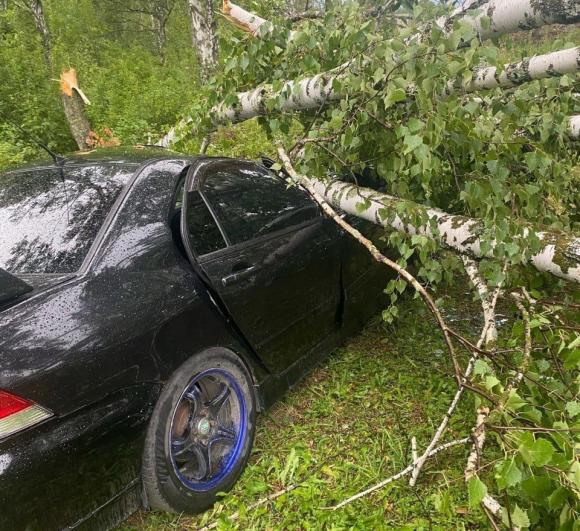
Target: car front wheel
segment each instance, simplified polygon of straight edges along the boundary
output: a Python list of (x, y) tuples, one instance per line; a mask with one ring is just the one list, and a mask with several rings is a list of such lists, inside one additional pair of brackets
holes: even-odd
[(201, 512), (213, 505), (219, 492), (229, 491), (241, 474), (250, 454), (254, 436), (256, 409), (251, 376), (239, 357), (227, 350), (216, 348), (199, 354), (186, 361), (174, 374), (166, 385), (155, 408), (147, 431), (143, 459), (142, 474), (146, 504), (154, 509), (176, 512), (193, 513)]

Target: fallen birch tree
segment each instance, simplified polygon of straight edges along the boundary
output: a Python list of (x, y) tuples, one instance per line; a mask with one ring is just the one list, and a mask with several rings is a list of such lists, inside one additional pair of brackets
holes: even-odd
[[(460, 253), (478, 258), (494, 256), (495, 242), (489, 242), (489, 250), (484, 252), (481, 237), (485, 230), (482, 221), (462, 216), (448, 214), (437, 209), (431, 208), (344, 182), (338, 181), (325, 182), (320, 180), (309, 180), (313, 188), (331, 204), (345, 212), (410, 235), (422, 235), (436, 240), (444, 246)], [(563, 234), (544, 232), (534, 232), (527, 228), (523, 228), (520, 237), (523, 241), (533, 236), (539, 239), (541, 250), (530, 257), (529, 262), (539, 271), (551, 273), (555, 276), (580, 283), (580, 238)], [(403, 206), (408, 215), (404, 216), (396, 213), (401, 211)], [(423, 220), (422, 224), (416, 221)]]
[[(292, 112), (316, 109), (322, 105), (338, 101), (347, 96), (334, 89), (336, 83), (346, 79), (347, 74), (336, 71), (292, 81), (286, 81), (279, 90), (268, 83), (248, 91), (236, 94), (237, 102), (233, 104), (223, 103), (212, 109), (213, 127), (241, 122), (253, 118), (266, 115), (274, 108), (281, 112)], [(448, 82), (444, 92), (446, 96), (458, 90), (466, 93), (497, 88), (511, 88), (534, 80), (550, 78), (566, 74), (574, 74), (580, 70), (580, 47), (573, 48), (525, 59), (519, 62), (505, 65), (499, 74), (497, 67), (481, 67), (474, 70), (471, 80), (464, 85), (458, 80)], [(415, 88), (411, 85), (407, 90), (407, 97), (412, 97)], [(338, 70), (348, 70), (346, 66)]]
[(572, 24), (580, 21), (580, 8), (576, 0), (553, 1), (549, 0), (491, 0), (485, 3), (475, 2), (469, 4), (470, 8), (466, 11), (460, 9), (449, 17), (438, 18), (436, 25), (446, 31), (450, 30), (457, 19), (459, 19), (473, 27), (481, 40), (520, 30), (528, 30), (551, 24)]

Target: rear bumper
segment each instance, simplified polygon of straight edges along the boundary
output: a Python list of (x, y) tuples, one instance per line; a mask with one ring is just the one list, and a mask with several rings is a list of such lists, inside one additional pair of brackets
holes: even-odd
[[(140, 492), (139, 480), (142, 448), (145, 431), (156, 395), (149, 386), (136, 386), (118, 393), (99, 404), (84, 409), (61, 419), (55, 418), (0, 443), (0, 529), (8, 531), (74, 528), (107, 529), (135, 510)], [(117, 507), (112, 515), (105, 516), (105, 510), (110, 502)]]

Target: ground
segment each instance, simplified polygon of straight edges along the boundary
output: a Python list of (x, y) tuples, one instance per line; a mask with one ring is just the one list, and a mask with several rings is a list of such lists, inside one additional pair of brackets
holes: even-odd
[[(421, 301), (408, 296), (400, 307), (400, 319), (389, 327), (378, 316), (356, 337), (335, 353), (259, 420), (255, 445), (249, 465), (234, 489), (213, 509), (198, 517), (142, 512), (133, 515), (120, 529), (124, 531), (194, 529), (214, 524), (220, 529), (444, 529), (484, 528), (487, 524), (478, 509), (469, 510), (463, 478), (463, 469), (469, 448), (460, 446), (441, 454), (426, 467), (416, 488), (410, 488), (404, 478), (337, 511), (328, 510), (335, 504), (397, 472), (408, 465), (411, 459), (410, 440), (415, 434), (420, 449), (425, 447), (436, 425), (443, 416), (456, 388), (450, 376), (450, 365), (441, 336)], [(474, 336), (480, 326), (478, 305), (469, 300), (470, 295), (460, 291), (439, 299), (455, 328)], [(473, 398), (466, 397), (444, 440), (466, 437), (474, 420)], [(299, 486), (270, 502), (251, 509), (251, 504), (292, 485)], [(234, 520), (228, 519), (236, 510), (241, 514)]]

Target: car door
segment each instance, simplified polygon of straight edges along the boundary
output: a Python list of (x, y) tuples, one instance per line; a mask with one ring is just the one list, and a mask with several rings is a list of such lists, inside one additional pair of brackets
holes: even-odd
[[(220, 159), (205, 160), (193, 166), (188, 173), (184, 190), (183, 222), (189, 251), (209, 280), (238, 327), (269, 369), (275, 372), (281, 372), (315, 348), (317, 344), (337, 329), (337, 314), (341, 298), (340, 271), (340, 235), (333, 223), (322, 215), (318, 206), (302, 188), (289, 186), (277, 175), (256, 164), (246, 162)], [(208, 247), (206, 241), (216, 242), (218, 229), (223, 243), (220, 248), (214, 243)], [(209, 229), (209, 214), (213, 221)]]

